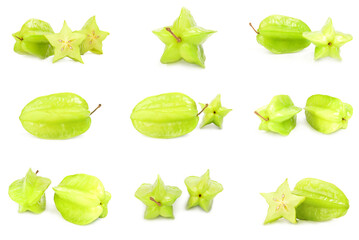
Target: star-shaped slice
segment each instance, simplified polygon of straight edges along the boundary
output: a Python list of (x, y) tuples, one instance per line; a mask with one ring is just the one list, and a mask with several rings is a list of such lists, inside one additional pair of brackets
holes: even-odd
[(209, 212), (212, 206), (213, 198), (219, 193), (223, 191), (223, 186), (219, 183), (210, 179), (209, 170), (207, 170), (205, 174), (200, 177), (192, 176), (185, 178), (185, 184), (190, 195), (190, 197), (188, 201), (187, 208), (191, 208), (196, 206), (200, 206), (204, 211)]
[(196, 64), (202, 67), (205, 67), (204, 63), (206, 58), (203, 49), (202, 45), (206, 40), (210, 36), (217, 31), (207, 30), (203, 28), (197, 26), (192, 15), (191, 15), (190, 11), (185, 8), (182, 8), (180, 15), (175, 21), (173, 25), (161, 28), (153, 31), (153, 32), (166, 46), (163, 54), (161, 58), (161, 62), (165, 64), (170, 63), (176, 62), (182, 59), (190, 63)]
[(83, 63), (80, 52), (80, 46), (85, 39), (86, 35), (82, 33), (76, 32), (72, 32), (72, 31), (68, 26), (65, 20), (64, 23), (60, 33), (50, 34), (45, 36), (53, 47), (54, 47), (54, 55), (53, 62), (55, 62), (65, 57), (68, 57), (76, 61)]
[(142, 184), (135, 194), (136, 198), (140, 200), (146, 205), (146, 209), (144, 217), (146, 219), (153, 219), (160, 216), (167, 218), (174, 218), (173, 212), (173, 208), (172, 206), (178, 197), (180, 197), (182, 193), (180, 189), (176, 187), (164, 185), (162, 180), (159, 175), (156, 181), (153, 185), (151, 184)]
[(331, 57), (336, 59), (341, 60), (340, 52), (340, 48), (346, 43), (352, 40), (354, 38), (350, 34), (346, 34), (339, 32), (335, 32), (333, 25), (332, 20), (333, 19), (329, 18), (321, 31), (313, 32), (304, 32), (302, 36), (310, 41), (316, 46), (315, 51), (315, 60), (326, 57)]
[(204, 116), (200, 126), (202, 128), (207, 125), (213, 123), (220, 128), (222, 128), (223, 118), (233, 109), (228, 109), (224, 107), (222, 107), (221, 102), (221, 98), (220, 94), (218, 94), (215, 99), (214, 98), (210, 104), (206, 104), (200, 103), (200, 105), (204, 111)]
[(108, 32), (102, 31), (99, 28), (96, 22), (95, 16), (93, 16), (87, 21), (80, 31), (77, 32), (84, 34), (85, 34), (86, 38), (85, 39), (82, 43), (80, 48), (81, 50), (81, 54), (83, 54), (89, 51), (96, 54), (103, 54), (103, 50), (102, 49), (103, 43), (102, 43), (109, 34)]
[(30, 211), (34, 213), (40, 213), (44, 211), (46, 207), (46, 201), (45, 192), (51, 183), (50, 179), (42, 177), (37, 176), (37, 171), (35, 174), (30, 168), (25, 177), (14, 182), (9, 186), (9, 191), (8, 191), (10, 198), (14, 201), (19, 204), (19, 212)]
[(264, 224), (270, 223), (279, 219), (283, 217), (292, 223), (297, 223), (296, 216), (296, 209), (305, 199), (305, 197), (294, 195), (290, 190), (289, 185), (286, 179), (285, 182), (281, 184), (275, 192), (269, 193), (261, 193), (267, 202), (269, 206), (266, 218)]

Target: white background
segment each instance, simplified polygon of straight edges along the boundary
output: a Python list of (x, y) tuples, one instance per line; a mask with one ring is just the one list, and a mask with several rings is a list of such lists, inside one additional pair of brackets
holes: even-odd
[[(358, 140), (358, 68), (359, 34), (356, 1), (305, 0), (299, 1), (234, 1), (167, 1), (142, 0), (122, 1), (64, 0), (60, 1), (19, 0), (4, 2), (0, 10), (1, 34), (0, 40), (1, 64), (0, 99), (1, 167), (0, 188), (1, 214), (0, 239), (99, 239), (105, 237), (109, 239), (292, 239), (354, 239), (359, 211)], [(223, 106), (234, 109), (226, 116), (222, 130), (212, 127), (197, 129), (183, 137), (167, 140), (154, 139), (143, 136), (134, 129), (130, 120), (131, 109), (145, 97), (175, 91), (187, 94), (197, 102), (208, 102), (221, 92)], [(349, 198), (351, 206), (346, 216), (335, 220), (319, 223), (301, 221), (295, 226), (283, 220), (263, 227), (268, 205), (258, 193), (274, 191), (287, 177), (292, 188), (304, 177), (314, 177), (336, 184)], [(59, 32), (65, 19), (72, 30), (78, 30), (94, 14), (101, 29), (111, 33), (104, 42), (104, 54), (100, 56), (88, 53), (83, 56), (84, 64), (65, 59), (52, 65), (52, 56), (45, 60), (19, 55), (13, 52), (14, 39), (10, 35), (19, 30), (24, 22), (33, 17), (50, 22), (55, 32)], [(274, 13), (300, 18), (314, 30), (320, 30), (330, 15), (336, 29), (353, 35), (354, 40), (342, 47), (343, 62), (327, 59), (314, 62), (314, 45), (297, 54), (273, 55), (257, 43), (255, 34), (247, 24), (251, 21), (256, 28), (262, 19)], [(269, 102), (275, 94), (288, 94), (297, 106), (304, 107), (307, 97), (318, 93), (331, 95), (351, 104), (355, 111), (347, 129), (330, 135), (320, 134), (307, 125), (303, 111), (298, 116), (297, 128), (287, 137), (259, 131), (260, 119), (252, 112)], [(104, 106), (92, 116), (92, 125), (89, 131), (79, 137), (62, 141), (41, 140), (27, 133), (22, 127), (18, 118), (23, 107), (34, 98), (58, 92), (75, 92), (87, 100), (92, 110), (100, 103)], [(52, 187), (57, 185), (66, 175), (84, 173), (97, 176), (112, 195), (108, 216), (87, 226), (78, 226), (65, 221), (54, 206)], [(170, 24), (178, 17), (183, 5), (190, 10), (199, 26), (219, 31), (203, 44), (207, 59), (206, 70), (183, 62), (164, 66), (159, 60), (165, 45), (150, 31)], [(7, 192), (11, 182), (24, 176), (30, 167), (53, 181), (47, 192), (47, 210), (39, 215), (17, 213), (17, 204), (11, 201)], [(142, 183), (153, 183), (159, 173), (166, 184), (177, 186), (184, 192), (174, 205), (175, 220), (159, 219), (149, 221), (143, 219), (145, 207), (133, 194)], [(213, 179), (223, 184), (225, 190), (216, 197), (210, 214), (200, 209), (185, 210), (188, 195), (184, 183), (186, 176), (203, 174), (209, 168)]]

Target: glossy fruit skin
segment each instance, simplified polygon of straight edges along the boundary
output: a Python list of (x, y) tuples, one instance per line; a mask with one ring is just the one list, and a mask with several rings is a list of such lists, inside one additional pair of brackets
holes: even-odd
[(30, 168), (25, 177), (21, 179), (14, 181), (9, 187), (8, 191), (10, 198), (14, 201), (19, 204), (19, 209), (17, 210), (21, 213), (28, 211), (38, 214), (43, 212), (46, 208), (46, 199), (45, 192), (51, 183), (51, 180), (47, 178), (37, 176)]
[(349, 34), (345, 34), (340, 32), (336, 32), (333, 26), (332, 20), (333, 19), (329, 18), (321, 31), (313, 32), (304, 32), (302, 36), (310, 41), (316, 46), (315, 49), (314, 59), (317, 60), (321, 58), (327, 57), (331, 57), (336, 59), (341, 60), (340, 52), (340, 48), (345, 44), (354, 38)]
[(300, 51), (309, 46), (311, 42), (302, 36), (303, 32), (311, 32), (310, 28), (301, 20), (285, 16), (279, 15), (273, 15), (264, 19), (260, 24), (259, 29), (258, 27), (257, 41), (266, 48), (273, 53), (278, 54), (288, 53), (292, 53)]
[(201, 177), (193, 176), (187, 177), (184, 182), (190, 195), (190, 197), (187, 203), (187, 208), (189, 209), (198, 206), (200, 206), (204, 211), (209, 212), (212, 207), (214, 197), (218, 194), (223, 191), (223, 186), (219, 183), (210, 179), (209, 170)]
[(260, 130), (270, 131), (278, 133), (285, 136), (289, 134), (296, 126), (296, 116), (301, 110), (301, 108), (295, 106), (291, 99), (288, 95), (278, 95), (274, 96), (269, 104), (255, 111), (267, 120), (261, 119), (261, 123), (259, 127)]
[[(203, 48), (203, 44), (212, 34), (217, 32), (212, 30), (208, 30), (198, 26), (195, 21), (189, 10), (185, 8), (182, 8), (180, 15), (174, 22), (172, 26), (165, 27), (152, 31), (166, 46), (163, 54), (161, 58), (161, 63), (166, 64), (173, 63), (178, 61), (182, 59), (190, 63), (196, 64), (204, 68), (205, 64), (206, 57)], [(178, 40), (167, 30), (170, 29), (173, 33), (178, 39)]]
[(197, 108), (196, 104), (193, 99), (181, 93), (167, 93), (146, 98), (135, 106), (131, 115), (131, 119), (134, 127), (141, 133), (147, 136), (157, 138), (175, 138), (187, 134), (196, 128), (199, 120)]
[(45, 96), (37, 98), (32, 101), (25, 106), (20, 116), (20, 120), (24, 128), (33, 135), (45, 139), (68, 139), (82, 134), (88, 130), (91, 124), (90, 112), (88, 109), (88, 105), (86, 101), (78, 95), (71, 93), (59, 93)]
[(325, 95), (314, 95), (308, 98), (305, 109), (306, 118), (308, 123), (315, 129), (320, 132), (325, 134), (329, 134), (334, 132), (340, 129), (347, 129), (348, 121), (351, 117), (353, 113), (353, 109), (351, 105), (342, 102), (340, 99)]
[(141, 201), (146, 205), (146, 210), (144, 216), (145, 219), (154, 219), (160, 216), (167, 218), (174, 218), (173, 209), (173, 205), (177, 199), (181, 196), (182, 192), (178, 187), (165, 185), (159, 175), (158, 175), (156, 180), (154, 184), (143, 184), (136, 190), (135, 197)]
[(297, 208), (297, 219), (316, 221), (325, 221), (343, 216), (346, 214), (349, 208), (349, 202), (347, 198), (343, 192), (337, 187), (333, 184), (320, 180), (312, 178), (305, 178), (297, 183), (294, 189), (293, 193), (296, 195), (305, 197), (305, 201)]
[(54, 32), (50, 25), (46, 22), (36, 19), (30, 19), (23, 25), (20, 31), (13, 34), (14, 39), (15, 38), (16, 42), (14, 46), (14, 51), (19, 54), (28, 55), (32, 55), (43, 59), (48, 57), (54, 54), (53, 48), (45, 37), (44, 35), (54, 33)]
[(54, 199), (56, 207), (66, 221), (79, 225), (86, 225), (96, 220), (97, 219), (106, 217), (108, 212), (107, 205), (111, 198), (111, 194), (105, 190), (101, 181), (97, 178), (93, 176), (85, 174), (76, 174), (65, 177), (58, 186), (53, 188), (55, 192)]

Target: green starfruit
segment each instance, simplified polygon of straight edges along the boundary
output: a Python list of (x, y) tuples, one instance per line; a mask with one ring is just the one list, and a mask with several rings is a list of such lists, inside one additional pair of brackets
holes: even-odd
[(222, 107), (220, 94), (218, 94), (215, 99), (214, 98), (210, 104), (204, 104), (200, 103), (200, 105), (204, 111), (204, 116), (200, 126), (202, 128), (207, 125), (212, 123), (216, 125), (217, 127), (222, 128), (223, 118), (233, 109), (228, 109), (224, 107)]
[(196, 128), (199, 120), (197, 108), (196, 104), (193, 99), (181, 93), (168, 93), (150, 97), (149, 97), (137, 104), (133, 110), (131, 116), (132, 123), (136, 130), (145, 135), (150, 137), (161, 138), (175, 138), (187, 134)]
[(156, 181), (153, 185), (151, 184), (142, 184), (135, 193), (135, 197), (142, 201), (146, 205), (146, 209), (144, 217), (146, 219), (152, 219), (156, 218), (160, 216), (167, 218), (174, 218), (173, 212), (173, 208), (172, 206), (177, 199), (181, 196), (182, 192), (179, 188), (172, 186), (165, 186), (162, 180), (159, 175)]
[(346, 43), (352, 40), (354, 38), (350, 34), (346, 34), (339, 32), (335, 32), (333, 25), (332, 20), (333, 19), (329, 18), (321, 31), (313, 32), (304, 32), (302, 36), (312, 42), (315, 46), (315, 55), (314, 59), (317, 60), (321, 58), (327, 57), (331, 57), (336, 59), (341, 60), (340, 52), (340, 48)]
[(45, 139), (68, 139), (82, 134), (88, 130), (91, 124), (91, 120), (90, 116), (94, 111), (90, 113), (87, 102), (81, 97), (72, 93), (59, 93), (40, 97), (35, 99), (26, 105), (22, 111), (20, 116), (20, 120), (26, 131), (37, 137)]
[(313, 128), (322, 133), (329, 134), (334, 132), (340, 129), (347, 129), (348, 121), (351, 117), (353, 113), (353, 109), (351, 105), (342, 102), (340, 99), (325, 95), (321, 95), (317, 94), (319, 95), (314, 95), (308, 98), (305, 109), (305, 112), (307, 121)]
[(55, 192), (54, 199), (56, 207), (66, 221), (79, 225), (85, 225), (91, 223), (97, 219), (106, 217), (108, 213), (107, 205), (111, 198), (111, 194), (106, 191), (101, 181), (96, 177), (85, 174), (75, 174), (77, 175), (66, 176), (58, 186), (53, 188)]
[(30, 19), (22, 26), (21, 30), (13, 34), (14, 39), (15, 38), (16, 42), (14, 47), (14, 51), (19, 54), (28, 55), (32, 55), (43, 59), (48, 57), (54, 54), (53, 49), (49, 42), (44, 35), (55, 33), (54, 32), (49, 23), (36, 19)]
[(99, 28), (96, 22), (95, 16), (94, 16), (89, 19), (88, 20), (80, 31), (76, 31), (83, 34), (87, 37), (85, 39), (80, 46), (81, 54), (83, 54), (89, 51), (96, 54), (102, 54), (103, 52), (102, 48), (103, 44), (102, 43), (109, 34), (108, 32), (102, 31)]
[(286, 95), (278, 95), (273, 98), (269, 104), (256, 110), (255, 114), (261, 118), (261, 123), (259, 127), (260, 130), (270, 131), (278, 133), (282, 135), (288, 135), (296, 126), (296, 116), (301, 110), (301, 108), (294, 106), (294, 105), (290, 97)]
[(278, 54), (288, 53), (292, 53), (300, 51), (309, 46), (311, 42), (303, 37), (303, 33), (311, 31), (309, 27), (302, 21), (298, 19), (290, 17), (279, 15), (271, 15), (263, 20), (260, 25), (257, 31), (252, 27), (257, 34), (257, 40), (259, 44), (260, 44), (273, 53)]
[(344, 216), (347, 212), (349, 208), (349, 202), (347, 198), (343, 192), (337, 187), (333, 184), (320, 180), (312, 178), (305, 178), (297, 183), (294, 189), (293, 193), (296, 195), (305, 197), (305, 201), (297, 208), (297, 219), (316, 221), (324, 221)]
[(80, 46), (86, 38), (85, 34), (81, 32), (73, 32), (69, 27), (65, 20), (63, 26), (59, 33), (55, 33), (44, 35), (47, 39), (54, 48), (54, 54), (53, 63), (66, 57), (68, 57), (76, 61), (83, 63), (80, 50)]
[(14, 201), (19, 204), (19, 212), (21, 213), (26, 211), (30, 211), (34, 213), (38, 214), (42, 212), (46, 209), (46, 199), (45, 192), (51, 183), (50, 179), (42, 177), (37, 176), (38, 172), (34, 173), (30, 168), (25, 177), (14, 182), (9, 186), (9, 191), (8, 191), (10, 198)]
[(270, 223), (275, 221), (283, 217), (292, 223), (297, 223), (296, 216), (296, 209), (302, 204), (305, 199), (305, 197), (292, 194), (289, 187), (288, 181), (287, 180), (281, 184), (275, 192), (269, 193), (260, 193), (265, 199), (269, 206), (266, 218), (264, 224)]
[(190, 195), (187, 206), (188, 209), (196, 206), (200, 206), (204, 211), (209, 212), (212, 206), (214, 197), (219, 193), (223, 191), (223, 186), (219, 183), (210, 179), (209, 170), (201, 177), (192, 176), (185, 178), (185, 184)]
[(190, 11), (185, 8), (182, 8), (180, 16), (176, 19), (172, 26), (165, 27), (152, 31), (166, 46), (163, 54), (161, 58), (161, 62), (165, 64), (170, 63), (176, 62), (182, 59), (190, 63), (196, 64), (202, 67), (205, 67), (204, 63), (206, 58), (204, 52), (202, 45), (207, 39), (207, 38), (217, 31), (209, 30), (197, 26), (192, 15), (191, 15)]

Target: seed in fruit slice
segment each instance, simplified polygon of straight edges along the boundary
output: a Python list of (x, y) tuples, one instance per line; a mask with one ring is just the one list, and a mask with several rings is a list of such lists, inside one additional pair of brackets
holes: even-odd
[(345, 195), (338, 187), (333, 184), (318, 179), (310, 178), (305, 178), (297, 183), (294, 189), (293, 194), (305, 197), (305, 201), (297, 208), (297, 218), (299, 219), (315, 221), (324, 221), (344, 216), (347, 212), (349, 208), (349, 201)]
[(346, 43), (352, 40), (354, 38), (350, 34), (346, 34), (339, 32), (335, 32), (333, 25), (332, 20), (333, 19), (329, 18), (321, 31), (313, 32), (304, 32), (302, 36), (312, 42), (315, 46), (315, 60), (326, 57), (331, 57), (336, 59), (341, 60), (340, 52), (340, 48)]
[(220, 94), (218, 94), (215, 99), (213, 99), (211, 103), (206, 107), (207, 104), (204, 104), (200, 103), (201, 106), (204, 111), (204, 116), (200, 126), (202, 128), (207, 125), (212, 123), (219, 127), (220, 128), (222, 128), (223, 118), (233, 109), (228, 109), (224, 107), (222, 107)]
[(135, 197), (142, 201), (146, 205), (146, 209), (144, 217), (146, 219), (152, 219), (156, 218), (160, 216), (167, 218), (174, 218), (173, 212), (173, 208), (172, 206), (178, 197), (180, 197), (182, 193), (180, 189), (176, 187), (172, 186), (165, 186), (162, 180), (159, 175), (156, 181), (153, 185), (151, 184), (142, 184), (135, 193)]
[(83, 63), (80, 52), (80, 46), (85, 39), (86, 35), (82, 33), (76, 32), (72, 32), (72, 31), (68, 26), (65, 20), (64, 23), (60, 33), (57, 33), (46, 35), (45, 36), (53, 47), (54, 47), (54, 55), (53, 62), (55, 62), (65, 57), (68, 57), (76, 61)]
[(14, 47), (14, 51), (19, 54), (23, 54), (36, 56), (43, 59), (53, 55), (54, 51), (48, 40), (46, 39), (45, 35), (54, 33), (54, 32), (49, 23), (36, 19), (30, 19), (22, 26), (21, 30), (13, 34), (14, 39), (15, 38), (16, 42)]
[(301, 110), (301, 108), (294, 106), (294, 105), (290, 97), (286, 95), (278, 95), (273, 98), (269, 104), (255, 111), (255, 114), (261, 119), (261, 123), (259, 127), (260, 130), (272, 131), (278, 133), (282, 135), (288, 135), (296, 126), (296, 116)]
[(107, 205), (111, 198), (111, 194), (106, 191), (101, 181), (97, 178), (93, 176), (85, 174), (76, 174), (65, 177), (59, 185), (53, 188), (55, 192), (54, 199), (56, 207), (63, 217), (66, 220), (74, 224), (83, 225), (89, 224), (97, 219), (106, 217), (108, 213)]
[(37, 214), (43, 212), (46, 208), (46, 201), (45, 192), (51, 183), (50, 179), (42, 177), (37, 176), (38, 170), (35, 174), (30, 168), (25, 177), (14, 182), (9, 186), (9, 191), (8, 191), (10, 198), (14, 201), (19, 204), (19, 212), (30, 211)]
[(182, 59), (190, 63), (196, 64), (202, 67), (205, 67), (204, 63), (206, 58), (204, 52), (202, 45), (207, 39), (207, 38), (217, 31), (207, 30), (197, 26), (192, 15), (191, 15), (190, 11), (185, 8), (182, 8), (180, 15), (175, 21), (172, 26), (165, 27), (152, 31), (166, 46), (163, 54), (161, 58), (161, 62), (165, 64), (169, 63), (173, 63), (178, 61)]
[(270, 223), (279, 219), (283, 217), (292, 223), (296, 223), (296, 209), (305, 199), (305, 197), (295, 195), (291, 193), (287, 179), (281, 184), (275, 192), (269, 193), (261, 193), (267, 202), (269, 206), (266, 218), (264, 224)]
[(103, 44), (102, 43), (109, 34), (108, 32), (102, 31), (99, 28), (96, 22), (95, 16), (93, 16), (87, 21), (80, 31), (76, 31), (83, 34), (87, 37), (85, 39), (80, 46), (81, 51), (81, 55), (89, 51), (96, 54), (103, 54), (103, 52), (102, 48)]
[(329, 134), (334, 132), (340, 129), (346, 129), (348, 125), (348, 121), (351, 117), (353, 113), (353, 109), (351, 105), (346, 103), (343, 103), (340, 99), (325, 95), (321, 95), (317, 94), (319, 95), (314, 95), (308, 98), (305, 109), (305, 112), (307, 121), (313, 128), (322, 133)]
[(219, 193), (223, 191), (223, 186), (219, 183), (210, 179), (209, 170), (201, 177), (192, 176), (185, 178), (185, 184), (190, 195), (187, 206), (188, 209), (196, 206), (200, 206), (204, 211), (209, 212), (212, 206), (214, 197)]

